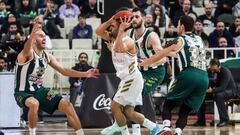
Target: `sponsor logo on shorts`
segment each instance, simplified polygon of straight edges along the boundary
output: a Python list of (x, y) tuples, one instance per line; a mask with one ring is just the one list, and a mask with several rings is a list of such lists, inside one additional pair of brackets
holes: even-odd
[(54, 90), (49, 90), (47, 94), (46, 99), (50, 101), (51, 100), (57, 95), (57, 92), (53, 91)]
[(111, 102), (112, 101), (111, 98), (105, 98), (105, 94), (102, 94), (98, 96), (94, 101), (93, 106), (94, 110), (104, 110), (105, 109), (110, 110)]

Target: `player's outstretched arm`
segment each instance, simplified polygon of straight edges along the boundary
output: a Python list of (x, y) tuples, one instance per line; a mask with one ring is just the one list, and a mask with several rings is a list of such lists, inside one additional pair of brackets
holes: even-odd
[(82, 72), (78, 71), (63, 67), (63, 66), (58, 63), (55, 57), (50, 54), (49, 55), (50, 61), (49, 65), (62, 74), (62, 75), (72, 77), (85, 77), (89, 78), (92, 77), (96, 78), (99, 74), (99, 70), (95, 68), (89, 69), (88, 71), (84, 72)]
[(145, 59), (139, 63), (139, 66), (145, 66), (143, 67), (150, 66), (156, 62), (167, 56), (172, 50), (172, 46), (170, 47), (166, 48), (160, 51), (156, 54), (152, 56), (149, 58)]
[(139, 66), (149, 66), (153, 64), (158, 61), (164, 57), (169, 56), (169, 54), (175, 53), (175, 54), (183, 47), (183, 43), (181, 39), (178, 39), (178, 40), (177, 44), (173, 44), (170, 46), (160, 51), (156, 54), (147, 59), (144, 59), (140, 64), (139, 62)]

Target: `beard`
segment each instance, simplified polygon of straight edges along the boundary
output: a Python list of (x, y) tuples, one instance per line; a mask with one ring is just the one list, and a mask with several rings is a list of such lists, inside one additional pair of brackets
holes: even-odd
[(207, 11), (206, 14), (207, 16), (211, 16), (211, 12)]
[(88, 63), (84, 60), (81, 60), (80, 63), (82, 65), (86, 65)]
[(135, 23), (132, 23), (132, 27), (135, 29), (138, 29), (142, 26), (143, 20), (141, 20), (140, 23), (136, 24), (138, 23), (133, 24)]

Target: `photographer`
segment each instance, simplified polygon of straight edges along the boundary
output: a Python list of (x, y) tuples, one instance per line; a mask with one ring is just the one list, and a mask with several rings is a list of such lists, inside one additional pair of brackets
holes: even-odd
[(26, 38), (22, 35), (24, 34), (18, 31), (16, 23), (10, 23), (9, 26), (7, 34), (3, 35), (1, 41), (3, 52), (5, 52), (7, 54), (7, 58), (9, 61), (9, 68), (12, 69), (13, 69), (18, 53), (23, 49), (25, 40)]

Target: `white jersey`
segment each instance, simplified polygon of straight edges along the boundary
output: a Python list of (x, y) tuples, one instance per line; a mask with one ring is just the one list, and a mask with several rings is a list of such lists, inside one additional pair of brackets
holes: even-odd
[[(121, 79), (121, 83), (120, 81), (117, 92), (114, 97), (113, 100), (118, 103), (124, 106), (129, 105), (134, 107), (134, 106), (138, 105), (142, 105), (142, 91), (144, 82), (142, 76), (142, 75), (137, 66), (137, 55), (135, 54), (130, 54), (129, 52), (119, 53), (114, 51), (115, 45), (115, 43), (114, 42), (112, 49), (112, 57), (113, 63), (117, 72), (117, 76)], [(128, 37), (123, 38), (123, 40), (124, 40), (131, 37), (126, 36)]]
[[(115, 42), (113, 43), (112, 52), (112, 58), (113, 64), (117, 72), (117, 76), (121, 79), (122, 79), (127, 76), (132, 74), (136, 71), (138, 70), (137, 63), (137, 56), (134, 54), (128, 53), (130, 52), (119, 53), (115, 51), (114, 50), (115, 46)], [(131, 38), (127, 36), (123, 40), (126, 38)]]

